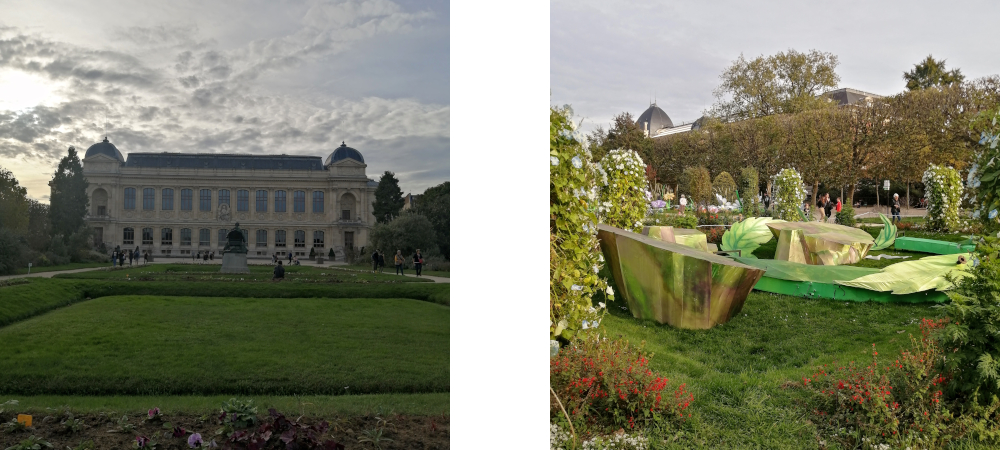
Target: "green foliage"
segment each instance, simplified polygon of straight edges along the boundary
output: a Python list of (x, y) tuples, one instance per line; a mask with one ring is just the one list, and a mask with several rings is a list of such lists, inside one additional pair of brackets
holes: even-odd
[(689, 207), (695, 210), (697, 205), (706, 206), (713, 203), (712, 188), (711, 178), (708, 170), (703, 166), (685, 168), (684, 172), (682, 173), (680, 182), (682, 190), (687, 192), (691, 203)]
[(970, 170), (968, 176), (968, 187), (975, 190), (976, 194), (972, 201), (976, 209), (973, 214), (973, 218), (978, 218), (991, 229), (995, 229), (1000, 223), (1000, 182), (1000, 129), (998, 122), (1000, 118), (1000, 106), (980, 114), (971, 126), (973, 128), (983, 128), (979, 142), (980, 148), (976, 153), (976, 161)]
[(844, 203), (841, 211), (835, 214), (835, 222), (839, 224), (852, 227), (856, 225), (855, 212), (852, 205)]
[(720, 195), (728, 202), (732, 203), (737, 200), (737, 188), (734, 178), (727, 172), (721, 172), (716, 177), (712, 184), (714, 193)]
[(49, 219), (49, 206), (29, 199), (28, 218), (28, 229), (25, 236), (27, 243), (31, 249), (40, 252), (47, 250), (51, 239), (51, 222)]
[(644, 219), (643, 224), (647, 226), (671, 226), (677, 228), (696, 229), (699, 223), (699, 219), (692, 207), (686, 211), (684, 215), (671, 211), (666, 211), (654, 214)]
[(773, 238), (773, 234), (766, 224), (775, 220), (769, 217), (749, 217), (742, 221), (736, 223), (722, 235), (720, 250), (728, 251), (741, 250), (741, 255), (747, 257), (754, 258), (753, 251), (757, 249), (760, 245), (769, 241)]
[(78, 231), (84, 226), (84, 217), (89, 206), (89, 199), (87, 195), (88, 181), (84, 178), (82, 164), (74, 147), (70, 147), (67, 156), (61, 159), (53, 178), (50, 182), (51, 189), (50, 200), (50, 218), (52, 226), (52, 232), (57, 235), (69, 236)]
[(945, 60), (938, 61), (933, 58), (931, 54), (926, 59), (919, 63), (914, 65), (914, 69), (904, 73), (903, 78), (909, 91), (925, 89), (932, 87), (946, 86), (955, 83), (961, 83), (965, 78), (957, 68), (950, 71), (946, 71)]
[(983, 402), (989, 402), (1000, 394), (1000, 336), (997, 332), (1000, 327), (1000, 241), (989, 236), (976, 249), (972, 266), (968, 271), (972, 276), (959, 279), (948, 295), (952, 302), (944, 306), (946, 314), (951, 320), (941, 335), (943, 346), (957, 351), (948, 353), (946, 368), (954, 374), (955, 380), (948, 386), (950, 394), (968, 399), (977, 398)]
[(450, 254), (450, 182), (446, 182), (427, 189), (421, 196), (417, 206), (417, 212), (427, 217), (434, 227), (437, 245), (442, 255), (448, 258)]
[(870, 250), (883, 250), (893, 244), (895, 240), (897, 232), (896, 226), (883, 214), (879, 213), (880, 218), (884, 226), (879, 234), (876, 238), (874, 244)]
[(759, 173), (754, 167), (743, 167), (740, 172), (740, 187), (739, 191), (743, 214), (752, 217), (761, 216), (763, 213), (763, 205), (758, 197), (759, 193)]
[[(654, 146), (653, 140), (647, 136), (630, 113), (624, 112), (614, 117), (611, 128), (605, 133), (602, 127), (598, 126), (587, 138), (588, 144), (588, 151), (592, 153), (592, 161), (597, 161), (604, 158), (611, 151), (617, 149), (623, 149), (635, 151), (644, 159), (652, 153)], [(584, 139), (577, 139), (582, 145)], [(654, 133), (657, 130), (649, 130)]]
[(775, 192), (773, 200), (772, 200), (775, 218), (787, 221), (801, 221), (801, 206), (805, 197), (805, 192), (803, 188), (802, 179), (798, 172), (792, 168), (785, 168), (775, 176)]
[[(575, 135), (571, 109), (552, 107), (550, 111), (550, 339), (570, 340), (590, 324), (599, 322), (600, 314), (593, 308), (592, 298), (596, 292), (612, 292), (604, 278), (598, 275), (604, 262), (596, 235), (598, 222), (596, 185), (599, 175), (605, 186), (610, 176), (605, 172), (598, 172), (590, 154)], [(612, 207), (611, 200), (600, 207)]]
[(30, 437), (15, 445), (6, 448), (5, 450), (40, 450), (46, 448), (53, 448), (52, 444), (44, 440), (33, 435), (30, 436)]
[(26, 266), (23, 255), (25, 250), (18, 237), (13, 231), (6, 228), (0, 228), (0, 275), (15, 274), (22, 265)]
[(600, 176), (598, 187), (599, 210), (601, 222), (625, 230), (637, 232), (641, 230), (642, 220), (647, 212), (651, 195), (648, 191), (648, 181), (645, 175), (645, 165), (637, 152), (626, 149), (617, 149), (609, 151), (597, 166)]
[(397, 250), (401, 250), (404, 257), (411, 255), (419, 248), (423, 254), (436, 254), (438, 250), (435, 243), (436, 237), (433, 225), (426, 217), (418, 213), (407, 210), (390, 222), (377, 224), (372, 228), (370, 236), (371, 243), (375, 248), (383, 250), (389, 259), (395, 254)]
[(0, 167), (0, 228), (5, 228), (18, 235), (24, 234), (28, 229), (28, 220), (29, 202), (26, 192), (26, 188), (20, 186), (17, 180), (9, 170)]
[(224, 403), (221, 408), (221, 420), (231, 431), (250, 428), (256, 424), (258, 420), (257, 415), (258, 411), (256, 406), (254, 406), (252, 399), (240, 399), (232, 398)]
[[(685, 384), (680, 384), (673, 392), (667, 389), (670, 380), (652, 371), (649, 366), (651, 354), (643, 350), (643, 344), (635, 346), (624, 340), (615, 340), (596, 335), (575, 341), (574, 345), (563, 348), (558, 355), (550, 360), (550, 384), (577, 429), (592, 428), (599, 430), (613, 430), (621, 428), (631, 431), (637, 430), (669, 429), (686, 418), (685, 411), (695, 397), (685, 390)], [(550, 408), (550, 417), (558, 422), (565, 422), (565, 415), (557, 405)]]
[(399, 185), (399, 181), (391, 171), (385, 171), (379, 181), (379, 184), (375, 191), (375, 200), (373, 203), (373, 213), (376, 219), (377, 223), (385, 223), (392, 220), (399, 215), (405, 203)]
[(950, 167), (944, 167), (931, 164), (923, 176), (922, 180), (925, 186), (925, 196), (928, 201), (926, 220), (926, 227), (931, 230), (948, 231), (958, 231), (964, 224), (959, 215), (960, 206), (962, 197), (963, 187), (958, 171)]

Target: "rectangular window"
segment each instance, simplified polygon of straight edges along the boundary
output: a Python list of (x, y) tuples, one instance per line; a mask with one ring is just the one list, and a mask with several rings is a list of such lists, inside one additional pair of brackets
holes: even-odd
[(256, 247), (267, 247), (267, 230), (257, 230), (256, 235)]
[(277, 230), (275, 233), (275, 247), (286, 247), (286, 230)]
[(294, 191), (294, 212), (305, 212), (305, 191)]
[(348, 209), (344, 209), (346, 210), (342, 210), (342, 215), (341, 220), (347, 221), (351, 220), (351, 211)]
[(294, 240), (295, 238), (294, 246), (298, 248), (305, 248), (305, 232), (301, 230), (294, 231)]
[(352, 232), (344, 232), (344, 243), (345, 249), (352, 250), (354, 249), (354, 233)]
[(314, 239), (313, 246), (321, 248), (325, 246), (324, 243), (324, 232), (322, 231), (314, 231)]
[(192, 233), (191, 229), (185, 228), (180, 230), (181, 240), (180, 245), (185, 246), (190, 246), (192, 241)]
[(103, 216), (107, 215), (106, 210), (106, 206), (98, 206), (97, 209), (97, 215), (99, 216)]
[(153, 245), (153, 228), (142, 228), (142, 245)]
[(193, 189), (181, 189), (181, 210), (186, 211), (191, 211), (193, 208)]
[(155, 210), (155, 189), (151, 188), (143, 188), (143, 210)]
[(123, 233), (123, 245), (134, 245), (134, 228), (124, 228)]
[(217, 244), (219, 247), (223, 247), (226, 245), (227, 241), (227, 235), (228, 231), (224, 229), (219, 229), (218, 232), (218, 240)]
[(224, 189), (219, 191), (219, 195), (218, 200), (220, 206), (224, 204), (229, 205), (230, 205), (230, 191)]
[(124, 209), (131, 210), (135, 210), (136, 200), (136, 188), (125, 188), (124, 193)]
[(199, 211), (211, 211), (211, 191), (208, 189), (200, 189), (200, 206)]
[(267, 194), (268, 194), (266, 190), (256, 190), (256, 212), (267, 212)]
[(238, 190), (237, 201), (237, 211), (249, 211), (249, 190)]
[(161, 202), (162, 210), (173, 210), (174, 196), (174, 190), (170, 188), (163, 189), (161, 194), (162, 196)]
[(275, 205), (274, 212), (286, 212), (286, 191), (280, 190), (275, 192)]
[(199, 229), (199, 246), (210, 246), (210, 229)]
[(321, 191), (313, 191), (313, 203), (312, 208), (314, 213), (320, 213), (324, 212), (324, 193)]
[(161, 228), (161, 245), (172, 245), (172, 228)]

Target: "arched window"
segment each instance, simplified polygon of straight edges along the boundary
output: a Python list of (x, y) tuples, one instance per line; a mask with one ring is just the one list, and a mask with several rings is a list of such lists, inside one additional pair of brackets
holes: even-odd
[(172, 245), (172, 228), (161, 228), (161, 245)]
[(224, 204), (228, 205), (232, 204), (230, 202), (230, 191), (225, 189), (223, 189), (219, 191), (219, 195), (218, 200), (220, 206)]
[(353, 220), (356, 216), (355, 212), (355, 199), (354, 195), (350, 193), (345, 193), (341, 198), (340, 204), (341, 208), (341, 221), (349, 221)]
[(174, 198), (174, 190), (170, 188), (163, 188), (162, 193), (161, 204), (162, 210), (173, 210)]
[(267, 212), (267, 206), (268, 194), (266, 190), (256, 190), (256, 212)]
[(155, 189), (151, 188), (143, 188), (143, 210), (155, 210)]
[(131, 210), (135, 210), (136, 200), (136, 188), (124, 188), (124, 209)]
[(325, 246), (324, 243), (324, 232), (322, 231), (317, 231), (314, 231), (313, 247), (317, 247), (321, 248)]
[(237, 195), (237, 211), (249, 211), (249, 190), (238, 190)]
[(134, 228), (128, 227), (123, 229), (123, 245), (134, 245)]
[(267, 230), (257, 230), (256, 235), (256, 247), (267, 247)]
[(294, 191), (294, 212), (305, 212), (305, 191)]
[(211, 191), (208, 189), (200, 189), (200, 206), (199, 211), (211, 211)]
[(314, 213), (320, 213), (324, 212), (324, 195), (323, 191), (313, 191), (313, 204), (312, 208)]
[(142, 245), (153, 245), (153, 228), (142, 228)]
[(182, 228), (180, 231), (181, 238), (180, 245), (185, 246), (190, 246), (192, 242), (192, 230), (188, 228)]
[(206, 247), (210, 246), (210, 229), (199, 229), (199, 246), (202, 246)]
[(92, 198), (93, 214), (96, 216), (107, 216), (108, 194), (103, 188), (96, 188), (92, 194)]
[(302, 230), (296, 230), (294, 233), (294, 240), (295, 238), (294, 246), (297, 248), (305, 248), (305, 232)]
[(275, 247), (286, 247), (286, 230), (276, 230), (275, 233)]
[(286, 212), (286, 191), (280, 190), (275, 192), (275, 207), (274, 212)]
[(181, 189), (181, 210), (186, 211), (191, 211), (193, 208), (193, 189)]

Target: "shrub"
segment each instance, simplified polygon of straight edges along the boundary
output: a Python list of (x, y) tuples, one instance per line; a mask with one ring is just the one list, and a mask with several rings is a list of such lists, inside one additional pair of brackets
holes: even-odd
[[(681, 384), (671, 393), (667, 388), (669, 380), (651, 371), (648, 366), (650, 357), (641, 346), (630, 345), (628, 341), (615, 341), (596, 334), (579, 340), (562, 350), (557, 357), (550, 359), (550, 384), (577, 429), (593, 428), (604, 429), (665, 429), (691, 415), (684, 413), (694, 398), (685, 388), (686, 384)], [(566, 420), (561, 409), (555, 401), (550, 410), (551, 417), (558, 422)]]
[(841, 212), (836, 213), (835, 219), (836, 223), (847, 226), (856, 226), (855, 212), (852, 206), (848, 204), (843, 204)]
[(775, 176), (775, 192), (773, 199), (774, 218), (790, 221), (800, 221), (800, 206), (803, 202), (805, 197), (805, 192), (803, 188), (802, 179), (799, 173), (793, 168), (785, 168)]
[(707, 227), (703, 229), (703, 230), (706, 235), (707, 243), (721, 244), (723, 234), (725, 233), (727, 227)]
[[(606, 291), (609, 299), (614, 297), (604, 278), (598, 276), (603, 260), (596, 235), (598, 218), (596, 212), (597, 207), (596, 182), (600, 175), (603, 184), (607, 185), (608, 173), (596, 171), (589, 152), (583, 147), (575, 134), (571, 109), (567, 108), (550, 108), (550, 339), (570, 340), (587, 324), (599, 322), (599, 315), (592, 305), (592, 296), (599, 291)], [(645, 202), (642, 206), (645, 213)]]
[(727, 172), (720, 172), (712, 183), (714, 193), (722, 197), (727, 202), (732, 203), (737, 200), (737, 188), (734, 178)]
[(685, 168), (681, 176), (681, 188), (689, 193), (689, 197), (692, 203), (689, 207), (694, 208), (699, 205), (706, 206), (711, 203), (713, 199), (712, 192), (712, 184), (709, 172), (706, 168), (700, 166)]
[(950, 167), (938, 166), (932, 163), (929, 168), (924, 174), (922, 180), (925, 186), (925, 196), (928, 200), (926, 224), (929, 230), (952, 231), (961, 229), (964, 224), (959, 215), (959, 209), (961, 201), (963, 187), (957, 170)]
[[(372, 229), (370, 237), (371, 245), (384, 251), (387, 256), (394, 255), (396, 250), (402, 250), (403, 255), (412, 255), (418, 247), (425, 255), (438, 253), (434, 228), (430, 221), (423, 215), (407, 210), (388, 223), (376, 224)], [(362, 254), (357, 254), (347, 260), (351, 262), (358, 257), (367, 256)], [(367, 252), (369, 256), (372, 252)]]
[(740, 178), (741, 176), (739, 193), (743, 214), (749, 217), (760, 217), (763, 213), (763, 205), (758, 197), (759, 193), (759, 173), (754, 167), (746, 167), (740, 170)]
[(973, 217), (978, 219), (992, 230), (1000, 224), (1000, 179), (1000, 127), (997, 123), (1000, 119), (1000, 105), (990, 110), (982, 112), (973, 123), (973, 127), (981, 127), (986, 130), (981, 133), (980, 147), (976, 152), (976, 162), (971, 168), (968, 175), (968, 188), (977, 190), (971, 201), (975, 208)]
[(26, 267), (26, 263), (23, 261), (22, 254), (24, 250), (19, 238), (11, 231), (5, 228), (0, 228), (0, 275), (14, 274), (22, 265)]
[(666, 211), (654, 214), (644, 219), (643, 224), (649, 226), (671, 226), (677, 228), (696, 229), (698, 224), (698, 218), (692, 209), (688, 209), (684, 215), (671, 211)]
[(598, 210), (601, 222), (625, 230), (637, 232), (641, 230), (642, 224), (641, 220), (645, 217), (651, 195), (648, 191), (648, 183), (644, 174), (645, 166), (640, 156), (635, 151), (627, 149), (616, 149), (610, 151), (601, 161), (597, 169), (601, 174), (598, 186), (598, 193), (600, 205)]

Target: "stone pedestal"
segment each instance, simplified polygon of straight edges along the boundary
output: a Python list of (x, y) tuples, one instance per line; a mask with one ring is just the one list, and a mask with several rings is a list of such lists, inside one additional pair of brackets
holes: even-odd
[(222, 266), (220, 272), (223, 273), (250, 273), (247, 264), (247, 253), (240, 253), (228, 252), (223, 254)]

